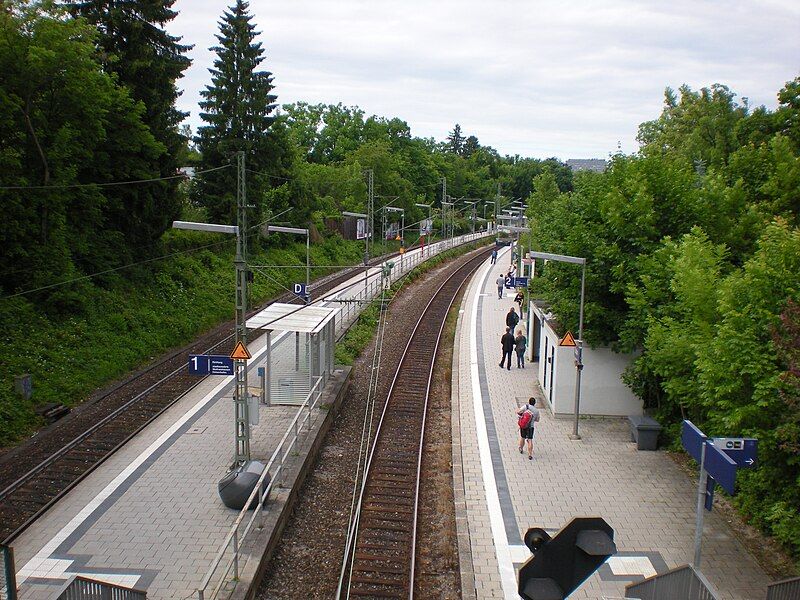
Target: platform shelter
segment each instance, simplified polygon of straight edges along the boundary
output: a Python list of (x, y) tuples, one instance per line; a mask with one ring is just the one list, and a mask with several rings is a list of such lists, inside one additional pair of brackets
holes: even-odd
[(335, 338), (335, 309), (312, 305), (307, 306), (292, 304), (274, 303), (247, 320), (247, 328), (252, 329), (262, 329), (266, 331), (268, 349), (258, 367), (265, 368), (264, 401), (267, 405), (274, 404), (301, 405), (313, 391), (320, 392), (333, 371)]

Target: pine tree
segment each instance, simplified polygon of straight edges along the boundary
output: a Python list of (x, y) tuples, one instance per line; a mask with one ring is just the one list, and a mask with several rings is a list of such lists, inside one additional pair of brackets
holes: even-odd
[(447, 139), (448, 141), (448, 147), (450, 151), (456, 154), (461, 154), (463, 150), (463, 147), (465, 139), (462, 133), (460, 125), (456, 123), (453, 131), (449, 135)]
[[(264, 59), (263, 45), (255, 40), (260, 33), (255, 30), (247, 1), (239, 0), (223, 14), (218, 37), (219, 45), (211, 49), (218, 54), (211, 72), (213, 82), (202, 92), (201, 117), (208, 125), (198, 128), (197, 146), (202, 155), (200, 170), (236, 163), (233, 155), (240, 150), (246, 152), (248, 204), (255, 206), (252, 217), (259, 218), (269, 182), (266, 173), (272, 166), (275, 149), (267, 133), (275, 118), (272, 114), (276, 106), (271, 72), (257, 70)], [(198, 178), (198, 201), (206, 207), (211, 222), (234, 223), (236, 216), (236, 169), (229, 168), (205, 174)]]
[[(180, 134), (179, 125), (187, 114), (176, 109), (175, 104), (180, 92), (175, 84), (192, 62), (184, 54), (192, 47), (179, 44), (181, 38), (168, 34), (163, 27), (178, 14), (171, 8), (176, 0), (87, 0), (67, 2), (67, 6), (73, 15), (82, 17), (97, 27), (99, 33), (97, 41), (107, 71), (115, 73), (119, 84), (127, 88), (132, 98), (144, 104), (143, 120), (163, 149), (160, 156), (149, 158), (149, 176), (154, 177), (173, 177), (184, 158), (186, 139)], [(180, 202), (177, 190), (178, 179), (138, 187), (135, 192), (123, 189), (113, 190), (109, 194), (117, 194), (122, 211), (110, 216), (109, 225), (116, 227), (125, 235), (131, 247), (147, 246), (157, 240), (179, 214)]]

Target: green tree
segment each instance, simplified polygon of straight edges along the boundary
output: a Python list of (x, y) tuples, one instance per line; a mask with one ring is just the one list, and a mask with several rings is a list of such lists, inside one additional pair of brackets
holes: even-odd
[(465, 140), (460, 125), (456, 123), (452, 132), (450, 132), (447, 138), (447, 149), (454, 154), (461, 155), (462, 153)]
[[(143, 107), (132, 100), (126, 89), (118, 87), (98, 63), (94, 42), (95, 30), (81, 20), (70, 19), (50, 2), (16, 4), (13, 9), (0, 14), (0, 138), (10, 141), (0, 152), (0, 178), (6, 186), (39, 186), (35, 189), (0, 191), (5, 211), (4, 225), (0, 229), (2, 285), (7, 292), (50, 284), (73, 276), (76, 266), (88, 272), (119, 265), (128, 258), (124, 236), (113, 216), (124, 210), (119, 194), (107, 194), (107, 188), (71, 186), (158, 176), (150, 167), (163, 150), (142, 122)], [(47, 294), (47, 301), (54, 307), (68, 308), (68, 290)], [(127, 187), (127, 193), (135, 193), (135, 187)]]
[[(271, 72), (258, 70), (264, 59), (262, 44), (256, 41), (257, 35), (247, 1), (239, 0), (223, 14), (218, 37), (219, 45), (211, 48), (218, 55), (211, 70), (212, 82), (202, 93), (201, 118), (208, 124), (199, 128), (196, 140), (198, 149), (202, 154), (201, 171), (235, 164), (235, 153), (245, 151), (247, 168), (253, 172), (247, 174), (248, 203), (256, 205), (251, 214), (256, 220), (269, 207), (264, 205), (269, 200), (270, 176), (281, 177), (274, 160), (278, 140), (271, 140), (268, 131), (275, 121), (274, 110), (276, 97), (273, 93), (273, 78)], [(210, 219), (215, 222), (236, 223), (236, 170), (230, 167), (203, 174), (198, 179), (197, 191), (198, 202), (206, 207)], [(288, 134), (280, 140), (286, 142)]]
[[(180, 92), (175, 84), (192, 62), (184, 55), (192, 46), (180, 45), (180, 38), (168, 34), (164, 28), (178, 14), (171, 9), (175, 0), (73, 0), (67, 3), (71, 14), (82, 17), (98, 29), (97, 41), (106, 71), (116, 75), (118, 84), (127, 88), (132, 98), (144, 105), (143, 120), (156, 140), (163, 145), (165, 151), (149, 157), (149, 170), (164, 178), (174, 176), (185, 157), (186, 140), (181, 134), (179, 126), (186, 114), (176, 109), (175, 104)], [(177, 178), (138, 187), (134, 194), (123, 188), (106, 190), (108, 196), (120, 196), (113, 202), (121, 208), (111, 217), (115, 228), (122, 232), (129, 246), (136, 249), (137, 255), (147, 254), (156, 248), (155, 243), (178, 215), (180, 207)]]

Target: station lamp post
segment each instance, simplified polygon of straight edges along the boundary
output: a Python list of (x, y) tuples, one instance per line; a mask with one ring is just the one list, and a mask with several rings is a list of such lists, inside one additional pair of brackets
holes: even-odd
[(389, 206), (382, 207), (383, 215), (383, 233), (384, 241), (385, 243), (386, 229), (386, 212), (390, 212), (394, 213), (401, 212), (401, 224), (400, 231), (401, 243), (401, 247), (404, 247), (404, 209), (399, 207)]
[(563, 262), (582, 265), (581, 290), (581, 294), (579, 314), (579, 327), (578, 338), (576, 342), (575, 358), (576, 374), (574, 409), (574, 423), (573, 432), (569, 439), (577, 440), (581, 439), (579, 433), (579, 420), (581, 385), (581, 374), (583, 367), (582, 358), (583, 336), (584, 297), (585, 287), (586, 258), (530, 251), (531, 258), (539, 258), (559, 262)]
[[(495, 201), (488, 201), (488, 200), (484, 202), (483, 211), (483, 217), (485, 221), (486, 219), (486, 206), (489, 204), (496, 205)], [(495, 226), (496, 224), (496, 217), (495, 219)]]
[(476, 213), (475, 205), (479, 201), (475, 200), (473, 201), (465, 201), (465, 204), (470, 207), (471, 231), (473, 235), (475, 232), (475, 224), (476, 216), (475, 211)]
[(366, 291), (368, 284), (368, 272), (369, 252), (370, 234), (367, 214), (343, 211), (342, 215), (365, 219), (364, 220), (365, 224), (365, 249), (364, 258), (365, 278), (364, 282)]
[[(448, 224), (446, 215), (450, 212), (451, 223), (454, 218), (454, 202), (442, 201), (443, 220), (444, 236), (446, 238), (452, 237), (453, 228)], [(448, 210), (444, 207), (449, 207), (449, 210)]]
[(270, 225), (266, 228), (268, 232), (283, 233), (288, 233), (298, 235), (304, 235), (306, 238), (306, 295), (304, 299), (306, 304), (310, 304), (310, 237), (308, 229), (300, 228), (277, 226)]
[(430, 235), (432, 232), (432, 227), (431, 214), (432, 204), (415, 203), (415, 206), (421, 208), (426, 208), (428, 212), (428, 216), (425, 225), (424, 230), (424, 234), (421, 233), (420, 237), (422, 240), (422, 254), (424, 257), (424, 249), (425, 237)]

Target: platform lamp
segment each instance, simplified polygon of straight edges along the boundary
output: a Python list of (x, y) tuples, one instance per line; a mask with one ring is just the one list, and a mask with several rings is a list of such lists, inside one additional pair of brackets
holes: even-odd
[(432, 204), (415, 203), (415, 206), (421, 208), (426, 208), (428, 211), (428, 217), (425, 223), (424, 234), (422, 232), (420, 236), (422, 240), (422, 256), (424, 256), (424, 238), (429, 235), (430, 235), (432, 228), (431, 214)]
[[(363, 213), (359, 213), (344, 211), (343, 210), (342, 215), (364, 219), (365, 227), (364, 233), (365, 245), (364, 263), (365, 273), (365, 298), (366, 296), (366, 290), (368, 286), (368, 273), (369, 251), (369, 237), (370, 235), (368, 229), (368, 215)], [(358, 238), (358, 231), (357, 236)]]
[[(495, 201), (490, 201), (486, 200), (485, 202), (484, 200), (483, 213), (483, 217), (485, 221), (486, 219), (486, 208), (488, 204), (492, 204), (493, 206), (496, 204)], [(495, 216), (495, 227), (496, 225), (496, 214)]]
[[(218, 483), (218, 491), (221, 499), (228, 508), (241, 509), (254, 489), (265, 467), (263, 463), (251, 459), (250, 448), (250, 420), (248, 400), (247, 367), (246, 360), (237, 358), (234, 361), (235, 452), (232, 467)], [(200, 231), (235, 234), (237, 238), (237, 248), (235, 260), (236, 276), (236, 351), (243, 347), (246, 354), (246, 335), (247, 287), (249, 272), (247, 265), (246, 217), (243, 197), (240, 193), (238, 226), (179, 221), (173, 221), (173, 228)]]
[(586, 258), (530, 251), (530, 255), (532, 259), (539, 258), (559, 262), (563, 262), (582, 265), (581, 290), (581, 294), (579, 316), (579, 326), (578, 339), (575, 340), (576, 344), (575, 356), (576, 376), (576, 381), (574, 407), (574, 423), (573, 432), (569, 439), (577, 440), (581, 439), (578, 431), (579, 423), (580, 398), (581, 392), (581, 374), (583, 367), (582, 359), (584, 302), (586, 262)]

